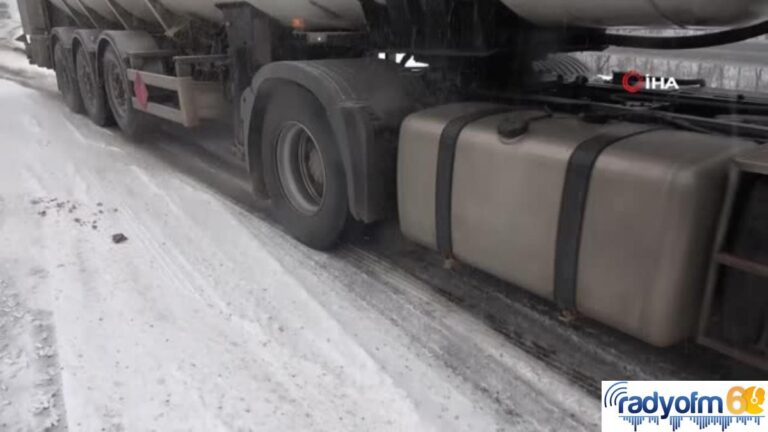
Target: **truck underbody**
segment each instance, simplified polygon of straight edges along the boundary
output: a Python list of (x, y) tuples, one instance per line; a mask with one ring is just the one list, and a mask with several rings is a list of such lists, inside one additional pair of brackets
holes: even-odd
[(115, 124), (137, 140), (155, 117), (193, 128), (210, 121), (231, 123), (235, 133), (231, 153), (248, 167), (255, 195), (270, 203), (275, 219), (299, 240), (319, 250), (334, 247), (352, 219), (367, 224), (397, 216), (405, 237), (438, 251), (447, 264), (462, 261), (557, 303), (565, 315), (584, 314), (656, 346), (669, 346), (691, 339), (759, 367), (768, 368), (768, 233), (765, 229), (768, 154), (758, 146), (768, 139), (768, 99), (764, 95), (717, 91), (696, 80), (675, 80), (676, 91), (637, 87), (637, 82), (664, 80), (623, 71), (602, 82), (589, 79), (589, 69), (562, 53), (601, 49), (613, 45), (678, 49), (727, 43), (766, 33), (765, 23), (751, 19), (738, 28), (695, 36), (654, 38), (612, 33), (596, 27), (534, 24), (508, 2), (446, 0), (421, 2), (360, 0), (364, 27), (326, 28), (304, 20), (300, 13), (288, 23), (246, 2), (218, 3), (221, 22), (180, 14), (153, 0), (142, 1), (155, 18), (153, 23), (110, 0), (105, 0), (112, 16), (69, 1), (20, 0), (28, 57), (33, 64), (54, 69), (67, 105), (101, 125)]

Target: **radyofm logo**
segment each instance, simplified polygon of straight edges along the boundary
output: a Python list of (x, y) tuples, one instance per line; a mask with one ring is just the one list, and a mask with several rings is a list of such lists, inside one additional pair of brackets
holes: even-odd
[(603, 381), (602, 386), (602, 423), (604, 432), (639, 431), (678, 431), (682, 432), (707, 430), (737, 432), (768, 431), (768, 422), (765, 418), (768, 406), (765, 402), (768, 385), (767, 381), (747, 382), (723, 381)]

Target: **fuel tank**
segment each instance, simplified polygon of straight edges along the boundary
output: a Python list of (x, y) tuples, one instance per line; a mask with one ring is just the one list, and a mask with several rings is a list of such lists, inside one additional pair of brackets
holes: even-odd
[[(398, 160), (398, 205), (401, 228), (407, 238), (437, 250), (447, 219), (453, 257), (545, 298), (555, 301), (563, 287), (573, 289), (572, 309), (657, 346), (672, 345), (692, 335), (697, 317), (718, 219), (729, 179), (728, 170), (731, 157), (756, 145), (750, 141), (623, 122), (589, 123), (570, 115), (502, 107), (495, 115), (493, 105), (460, 103), (432, 108), (408, 116), (401, 127)], [(584, 161), (584, 153), (574, 154), (587, 140), (605, 134), (621, 137), (596, 157), (586, 191), (570, 188), (583, 177), (569, 177), (573, 172), (573, 160)], [(456, 137), (453, 163), (442, 155), (448, 131), (456, 131), (455, 121), (468, 118), (472, 120)], [(574, 263), (573, 285), (559, 283), (558, 275), (564, 263)], [(441, 177), (438, 172), (447, 159), (453, 171), (452, 177)], [(585, 196), (582, 209), (564, 204)], [(448, 193), (447, 207), (440, 204), (440, 188)], [(567, 244), (569, 232), (578, 232), (580, 240)], [(513, 138), (501, 132), (518, 130)], [(514, 123), (523, 118), (531, 119), (529, 123)], [(572, 221), (581, 221), (573, 230)]]

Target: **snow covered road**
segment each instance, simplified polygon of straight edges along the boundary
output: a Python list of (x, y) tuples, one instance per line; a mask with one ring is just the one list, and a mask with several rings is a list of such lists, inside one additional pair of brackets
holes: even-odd
[[(56, 92), (51, 75), (23, 68), (20, 54), (2, 49), (0, 78), (0, 430), (148, 430), (318, 430), (341, 431), (378, 430), (597, 430), (599, 402), (581, 388), (409, 274), (352, 245), (330, 255), (311, 251), (289, 238), (255, 210), (219, 193), (212, 182), (246, 197), (242, 181), (198, 160), (193, 152), (177, 151), (181, 144), (163, 135), (141, 145), (126, 141), (116, 130), (95, 128), (86, 118), (68, 112)], [(208, 183), (186, 173), (184, 166), (208, 172)], [(116, 245), (111, 237), (123, 233), (128, 240)]]

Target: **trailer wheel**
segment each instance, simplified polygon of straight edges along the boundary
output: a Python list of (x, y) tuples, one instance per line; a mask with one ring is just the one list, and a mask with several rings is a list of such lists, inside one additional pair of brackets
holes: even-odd
[(72, 112), (81, 113), (84, 111), (83, 103), (78, 86), (77, 80), (69, 65), (68, 57), (62, 43), (56, 43), (54, 46), (54, 66), (58, 89), (62, 93), (65, 103)]
[(136, 110), (133, 106), (133, 92), (129, 81), (127, 77), (127, 69), (112, 46), (108, 46), (103, 54), (102, 59), (103, 81), (108, 103), (114, 118), (120, 129), (127, 135), (132, 138), (137, 138), (141, 136), (145, 128), (146, 119), (140, 111)]
[(344, 169), (331, 127), (321, 104), (310, 92), (296, 85), (284, 85), (274, 91), (264, 118), (262, 140), (262, 158), (265, 184), (272, 201), (272, 214), (291, 235), (312, 248), (326, 250), (336, 245), (346, 225), (349, 216), (346, 179)]
[(77, 50), (75, 58), (75, 66), (79, 88), (85, 110), (90, 119), (98, 126), (105, 126), (111, 124), (113, 120), (106, 98), (104, 88), (96, 78), (96, 74), (87, 58), (87, 53), (85, 49), (81, 48)]

